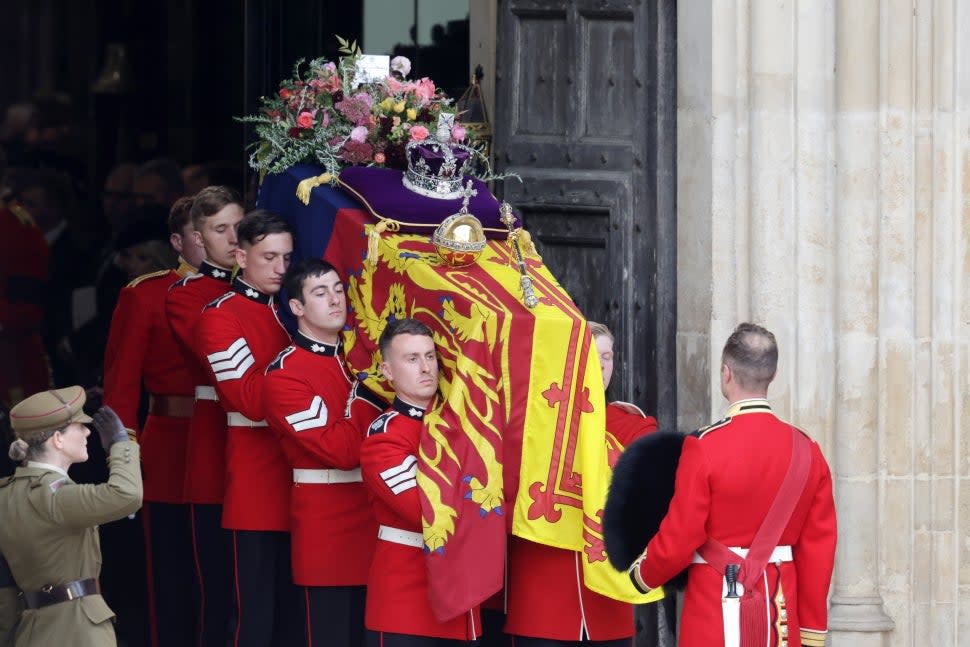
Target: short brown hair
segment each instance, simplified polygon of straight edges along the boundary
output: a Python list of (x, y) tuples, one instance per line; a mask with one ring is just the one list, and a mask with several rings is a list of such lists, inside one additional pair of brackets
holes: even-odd
[(722, 362), (729, 366), (740, 386), (749, 390), (761, 390), (766, 391), (777, 370), (778, 350), (774, 335), (763, 326), (746, 322), (738, 325), (725, 344), (722, 354)]
[(241, 199), (236, 191), (226, 186), (209, 186), (202, 189), (193, 197), (190, 213), (194, 229), (200, 230), (206, 218), (217, 213), (230, 204), (236, 204), (242, 207)]
[(190, 223), (191, 217), (190, 213), (193, 203), (193, 198), (189, 197), (180, 197), (172, 206), (169, 212), (168, 221), (168, 226), (170, 234), (182, 234), (184, 227)]
[(386, 353), (394, 337), (404, 334), (408, 334), (422, 336), (426, 336), (435, 339), (431, 330), (425, 323), (413, 318), (402, 318), (389, 321), (380, 335), (379, 346), (382, 356), (386, 357)]

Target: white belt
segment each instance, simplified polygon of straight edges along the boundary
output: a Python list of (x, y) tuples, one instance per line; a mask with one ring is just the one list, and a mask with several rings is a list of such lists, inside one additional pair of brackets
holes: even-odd
[(200, 385), (195, 387), (195, 399), (199, 400), (218, 401), (218, 396), (213, 386)]
[(293, 469), (293, 483), (318, 484), (334, 484), (362, 482), (360, 467), (350, 470), (328, 469)]
[(424, 544), (423, 534), (404, 530), (383, 525), (379, 525), (378, 538), (382, 540), (416, 548), (423, 548)]
[(268, 427), (267, 421), (263, 420), (255, 421), (251, 420), (239, 412), (227, 412), (227, 422), (228, 426), (243, 427)]
[[(779, 545), (773, 551), (767, 563), (786, 562), (793, 562), (792, 549), (791, 545)], [(737, 547), (729, 547), (730, 550), (743, 559), (747, 556), (749, 549)], [(692, 563), (695, 564), (704, 564), (708, 562), (699, 554), (695, 552)]]

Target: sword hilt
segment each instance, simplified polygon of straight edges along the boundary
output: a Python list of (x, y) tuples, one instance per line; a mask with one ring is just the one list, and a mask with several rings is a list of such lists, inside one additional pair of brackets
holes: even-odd
[(737, 591), (737, 579), (740, 566), (737, 564), (728, 564), (725, 569), (725, 576), (727, 592), (726, 593), (725, 598), (738, 598), (740, 597)]

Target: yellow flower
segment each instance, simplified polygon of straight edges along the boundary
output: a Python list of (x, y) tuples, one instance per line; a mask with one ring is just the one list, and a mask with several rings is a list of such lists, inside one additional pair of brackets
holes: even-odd
[(409, 108), (408, 110), (407, 108), (407, 117), (409, 121), (414, 121), (416, 118), (417, 114), (417, 110), (413, 108)]
[(394, 105), (394, 101), (392, 97), (386, 97), (380, 104), (380, 106), (383, 110), (388, 111), (392, 109)]
[(403, 99), (393, 106), (393, 108), (394, 112), (399, 113), (403, 112), (404, 111), (406, 106), (406, 103)]

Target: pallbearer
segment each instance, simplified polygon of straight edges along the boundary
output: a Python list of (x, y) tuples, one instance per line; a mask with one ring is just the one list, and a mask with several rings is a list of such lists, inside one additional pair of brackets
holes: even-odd
[[(166, 319), (165, 298), (171, 285), (193, 271), (202, 261), (202, 247), (194, 242), (189, 212), (191, 200), (183, 197), (174, 204), (168, 216), (171, 245), (181, 254), (178, 269), (154, 272), (138, 277), (122, 289), (113, 315), (105, 354), (104, 403), (112, 407), (127, 427), (136, 430), (142, 451), (145, 507), (144, 516), (150, 629), (153, 647), (184, 645), (190, 639), (194, 613), (185, 592), (191, 585), (192, 562), (188, 512), (183, 495), (186, 445), (193, 401), (193, 384), (189, 371)], [(139, 423), (139, 404), (143, 388), (148, 393), (148, 414), (143, 427)], [(157, 211), (146, 206), (142, 211), (149, 216)]]
[(222, 524), (232, 532), (237, 623), (233, 633), (233, 647), (291, 646), (305, 642), (305, 601), (300, 596), (291, 576), (289, 499), (292, 472), (265, 418), (263, 386), (267, 366), (291, 341), (277, 315), (277, 298), (294, 247), (291, 226), (273, 213), (260, 209), (247, 213), (238, 227), (237, 261), (241, 273), (233, 280), (230, 291), (206, 306), (196, 330), (196, 349), (205, 360), (212, 383), (227, 420), (226, 482)]
[[(587, 588), (582, 573), (582, 563), (578, 552), (543, 545), (513, 536), (510, 542), (508, 601), (506, 632), (515, 636), (515, 644), (524, 647), (546, 647), (572, 645), (582, 641), (602, 646), (626, 647), (630, 644), (635, 631), (633, 605), (611, 599)], [(609, 463), (613, 466), (624, 448), (638, 438), (657, 429), (657, 421), (630, 403), (612, 402), (606, 409), (606, 438)], [(606, 325), (596, 322), (589, 322), (601, 366), (604, 388), (608, 387), (613, 373), (614, 359), (614, 337)]]
[(280, 354), (268, 368), (264, 388), (264, 399), (267, 421), (278, 436), (292, 469), (291, 503), (293, 575), (295, 583), (303, 587), (308, 615), (308, 646), (361, 646), (364, 638), (365, 585), (377, 535), (377, 525), (371, 513), (360, 471), (360, 446), (369, 424), (382, 412), (385, 404), (354, 379), (345, 363), (342, 340), (348, 312), (343, 282), (332, 265), (320, 259), (306, 259), (288, 269), (285, 286), (298, 326), (291, 345)]
[(221, 526), (222, 506), (225, 476), (226, 419), (210, 380), (205, 359), (195, 349), (195, 332), (205, 305), (229, 291), (237, 244), (236, 230), (244, 212), (237, 194), (227, 187), (214, 186), (201, 190), (192, 200), (190, 213), (196, 242), (204, 248), (205, 256), (197, 272), (174, 284), (168, 292), (165, 302), (168, 323), (179, 343), (179, 356), (188, 369), (194, 398), (186, 451), (186, 468), (182, 485), (185, 500), (190, 509), (192, 558), (196, 622), (192, 644), (204, 647), (226, 647), (233, 613), (231, 536)]
[(377, 545), (368, 581), (366, 616), (368, 647), (436, 647), (469, 643), (481, 636), (481, 620), (478, 606), (447, 622), (437, 622), (432, 610), (428, 593), (428, 576), (425, 561), (420, 498), (417, 482), (419, 444), (425, 414), (435, 401), (438, 389), (437, 352), (431, 330), (417, 319), (395, 319), (388, 323), (380, 338), (381, 370), (397, 394), (390, 408), (371, 425), (361, 448), (362, 473), (379, 527)]

